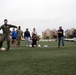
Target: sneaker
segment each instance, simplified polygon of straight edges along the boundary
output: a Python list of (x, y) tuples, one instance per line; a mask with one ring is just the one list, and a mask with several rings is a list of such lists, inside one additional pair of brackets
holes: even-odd
[(60, 48), (64, 48), (64, 46), (63, 46)]

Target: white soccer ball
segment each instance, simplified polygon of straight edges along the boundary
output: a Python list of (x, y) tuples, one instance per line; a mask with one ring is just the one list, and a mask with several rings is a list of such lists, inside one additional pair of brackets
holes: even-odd
[(7, 49), (3, 47), (0, 49), (1, 51), (5, 51)]
[(44, 45), (45, 48), (49, 47), (47, 46), (49, 45)]
[(39, 49), (41, 46), (42, 45), (38, 45)]
[(32, 47), (32, 45), (29, 45), (29, 47)]
[(36, 45), (33, 46), (36, 47)]

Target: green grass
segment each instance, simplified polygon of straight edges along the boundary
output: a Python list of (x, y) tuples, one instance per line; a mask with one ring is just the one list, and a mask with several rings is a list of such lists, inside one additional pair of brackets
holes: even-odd
[[(11, 51), (6, 51), (4, 52), (0, 51), (0, 75), (76, 75), (76, 44), (75, 44), (72, 42), (65, 42), (65, 48), (57, 48), (57, 43), (55, 42), (40, 42), (38, 43), (42, 45), (42, 46), (46, 44), (48, 44), (48, 48), (33, 48), (25, 47), (25, 43), (23, 41), (21, 44), (21, 47), (14, 49), (9, 50)], [(5, 48), (6, 47), (6, 43), (4, 43)]]

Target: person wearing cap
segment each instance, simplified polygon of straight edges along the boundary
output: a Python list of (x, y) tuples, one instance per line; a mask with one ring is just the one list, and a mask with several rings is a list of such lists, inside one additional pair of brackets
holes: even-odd
[(58, 48), (60, 48), (60, 43), (62, 40), (62, 49), (64, 46), (64, 29), (63, 31), (62, 26), (60, 26), (58, 32)]
[(17, 47), (21, 46), (20, 45), (21, 39), (22, 36), (23, 38), (23, 31), (21, 30), (21, 26), (18, 26), (17, 33), (18, 34), (17, 41)]
[(24, 33), (24, 37), (26, 42), (26, 46), (29, 46), (30, 44), (30, 36), (31, 38), (30, 33), (27, 27), (26, 30)]
[(4, 23), (2, 26), (1, 24), (0, 31), (2, 28), (3, 34), (0, 40), (0, 48), (2, 48), (3, 43), (6, 38), (7, 44), (7, 52), (10, 48), (10, 28), (17, 28), (17, 26), (9, 24), (7, 24), (8, 22), (7, 18), (6, 20), (5, 18)]

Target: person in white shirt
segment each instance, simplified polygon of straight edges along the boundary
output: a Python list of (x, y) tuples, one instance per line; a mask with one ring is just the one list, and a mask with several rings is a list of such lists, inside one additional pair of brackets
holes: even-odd
[(37, 35), (36, 29), (34, 27), (33, 29), (32, 36), (35, 35)]
[[(33, 28), (32, 37), (32, 48), (34, 44), (35, 45), (37, 46), (37, 33), (35, 28)], [(34, 38), (35, 38), (35, 39), (34, 40)]]

